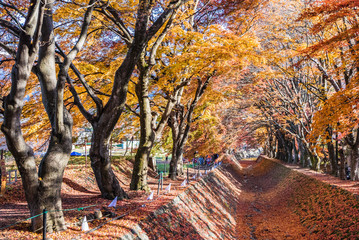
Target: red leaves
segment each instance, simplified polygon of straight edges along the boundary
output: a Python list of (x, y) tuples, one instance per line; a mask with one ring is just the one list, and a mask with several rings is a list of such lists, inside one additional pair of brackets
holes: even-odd
[(334, 188), (329, 185), (320, 183), (313, 179), (305, 177), (298, 177), (294, 184), (297, 186), (293, 199), (295, 203), (295, 207), (297, 214), (301, 217), (303, 224), (309, 228), (316, 239), (353, 239), (358, 236), (359, 228), (358, 222), (359, 218), (359, 201), (350, 193), (338, 188)]
[[(141, 191), (130, 191), (126, 189), (130, 197), (128, 200), (118, 201), (116, 210), (110, 210), (119, 216), (126, 213), (130, 214), (118, 220), (112, 221), (90, 234), (86, 234), (81, 231), (81, 226), (76, 225), (80, 218), (86, 215), (93, 214), (95, 209), (108, 206), (111, 201), (102, 199), (96, 184), (88, 180), (87, 177), (94, 178), (93, 174), (90, 168), (85, 168), (83, 164), (76, 163), (76, 165), (69, 165), (65, 170), (64, 177), (64, 181), (62, 185), (62, 201), (64, 209), (69, 209), (88, 206), (97, 204), (97, 206), (81, 210), (67, 211), (64, 214), (66, 221), (69, 225), (68, 230), (58, 233), (48, 234), (48, 237), (55, 239), (70, 239), (79, 237), (82, 239), (117, 239), (128, 231), (140, 221), (144, 220), (149, 214), (158, 208), (166, 204), (185, 189), (179, 187), (181, 180), (173, 181), (165, 179), (165, 185), (172, 182), (172, 189), (170, 194), (162, 195), (159, 198), (155, 193), (154, 201), (150, 202), (146, 200), (148, 194)], [(28, 210), (26, 206), (25, 198), (20, 180), (16, 185), (11, 185), (7, 189), (5, 196), (0, 199), (0, 227), (10, 224), (22, 219), (29, 217)], [(37, 239), (41, 238), (41, 234), (33, 233), (29, 232), (29, 221), (0, 232), (0, 238), (13, 239)], [(131, 179), (126, 175), (128, 170), (133, 164), (129, 161), (121, 161), (121, 171), (115, 173), (125, 187), (128, 187)], [(112, 218), (103, 218), (89, 222), (90, 229), (99, 226)], [(157, 180), (149, 177), (149, 183), (151, 188), (156, 192)]]

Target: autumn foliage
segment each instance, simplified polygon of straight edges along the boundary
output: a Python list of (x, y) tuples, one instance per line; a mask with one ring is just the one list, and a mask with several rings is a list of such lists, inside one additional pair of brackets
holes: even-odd
[[(3, 133), (0, 138), (1, 144), (8, 143), (25, 180), (25, 166), (31, 166), (34, 185), (42, 186), (45, 181), (37, 172), (34, 152), (46, 152), (44, 159), (56, 151), (49, 148), (57, 144), (63, 169), (73, 143), (77, 142), (84, 131), (89, 134), (91, 166), (103, 198), (112, 199), (117, 196), (125, 199), (127, 195), (113, 170), (112, 142), (139, 141), (134, 165), (129, 170), (132, 175), (131, 190), (150, 190), (147, 180), (151, 157), (171, 155), (170, 176), (172, 180), (184, 177), (183, 160), (219, 153), (226, 164), (232, 162), (232, 156), (223, 153), (236, 154), (251, 148), (260, 149), (264, 154), (290, 164), (294, 164), (330, 174), (343, 180), (359, 180), (359, 84), (358, 46), (359, 38), (359, 0), (236, 0), (116, 1), (108, 2), (91, 0), (63, 1), (18, 1), (0, 0), (0, 113)], [(305, 228), (310, 229), (309, 234), (317, 238), (328, 236), (333, 239), (354, 238), (358, 228), (349, 221), (358, 217), (356, 200), (346, 193), (276, 167), (272, 173), (266, 172), (274, 166), (265, 165), (257, 166), (257, 176), (277, 177), (279, 187), (263, 197), (269, 200), (287, 192), (286, 201), (297, 213)], [(44, 70), (51, 71), (53, 90), (44, 79)], [(184, 223), (172, 228), (178, 237), (188, 225)], [(64, 112), (68, 125), (66, 138), (61, 135)], [(57, 197), (60, 201), (60, 185), (63, 171), (59, 171), (56, 182), (58, 186)], [(45, 53), (51, 50), (51, 64), (46, 67)], [(37, 25), (27, 17), (28, 13), (38, 15)], [(253, 226), (243, 223), (249, 235), (254, 233)], [(35, 29), (28, 32), (33, 38), (25, 42), (26, 32), (31, 26)], [(22, 166), (25, 154), (33, 163)], [(28, 52), (32, 59), (23, 67), (25, 60)], [(49, 176), (60, 167), (49, 167)], [(34, 50), (24, 53), (20, 50), (29, 46)], [(257, 211), (248, 204), (242, 210)], [(159, 226), (168, 216), (163, 219), (153, 219)], [(266, 232), (264, 228), (257, 232), (257, 238)], [(17, 72), (20, 67), (26, 74), (20, 76)], [(20, 136), (21, 141), (10, 141), (15, 136)], [(338, 208), (347, 214), (336, 215)], [(40, 12), (34, 9), (35, 3), (39, 5)], [(17, 149), (21, 144), (27, 148)], [(43, 205), (35, 210), (41, 212)], [(52, 165), (58, 161), (47, 161)], [(48, 165), (40, 164), (39, 169)], [(41, 11), (49, 11), (45, 16)], [(193, 229), (193, 238), (197, 237)]]

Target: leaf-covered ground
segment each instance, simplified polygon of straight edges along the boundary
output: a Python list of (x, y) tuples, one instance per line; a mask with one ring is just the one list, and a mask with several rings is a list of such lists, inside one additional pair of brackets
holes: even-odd
[[(359, 202), (356, 194), (352, 194), (357, 192), (356, 183), (345, 181), (341, 181), (329, 176), (296, 167), (291, 167), (294, 171), (274, 161), (264, 159), (260, 163), (239, 172), (240, 183), (243, 183), (243, 189), (240, 200), (237, 222), (238, 239), (358, 239), (359, 227)], [(241, 161), (242, 165), (251, 163)], [(342, 189), (348, 187), (348, 191)]]
[[(130, 199), (117, 202), (116, 209), (111, 208), (107, 210), (117, 215), (103, 217), (102, 219), (89, 222), (90, 229), (103, 225), (104, 226), (91, 233), (86, 234), (81, 231), (81, 227), (77, 224), (84, 215), (90, 216), (97, 208), (104, 212), (111, 201), (100, 198), (100, 193), (94, 181), (94, 176), (90, 167), (85, 168), (84, 164), (71, 164), (66, 168), (62, 187), (62, 200), (64, 209), (76, 209), (63, 212), (68, 226), (68, 230), (58, 233), (48, 234), (48, 238), (59, 239), (118, 239), (118, 237), (129, 231), (131, 227), (159, 207), (169, 202), (176, 196), (188, 187), (181, 187), (182, 177), (175, 182), (165, 177), (163, 189), (157, 196), (157, 189), (158, 177), (155, 172), (149, 172), (149, 183), (151, 188), (154, 192), (154, 198), (152, 201), (146, 200), (149, 194), (143, 191), (129, 191), (131, 173), (128, 169), (132, 169), (132, 162), (124, 160), (122, 161), (116, 161), (114, 165), (114, 170), (121, 185), (129, 195)], [(5, 196), (0, 198), (0, 228), (24, 219), (29, 218), (29, 214), (20, 180), (16, 184), (10, 185), (7, 189)], [(28, 230), (31, 222), (29, 220), (0, 231), (0, 239), (43, 239), (41, 234), (32, 233)], [(164, 190), (170, 182), (172, 186), (170, 193), (166, 193)], [(76, 210), (78, 208), (92, 205), (97, 205), (81, 210)], [(122, 215), (127, 215), (119, 219), (111, 220)]]
[[(347, 187), (349, 191), (356, 192), (357, 188), (356, 183), (345, 181), (339, 181), (335, 178), (291, 166), (287, 167), (270, 160), (263, 160), (258, 163), (254, 161), (242, 161), (224, 169), (231, 172), (230, 176), (237, 176), (239, 196), (236, 207), (236, 239), (356, 239), (359, 231), (359, 203), (354, 194), (344, 190), (340, 187)], [(65, 217), (69, 226), (67, 231), (47, 235), (54, 239), (117, 239), (125, 233), (130, 231), (132, 226), (144, 219), (152, 212), (163, 205), (168, 203), (176, 196), (184, 191), (187, 187), (180, 187), (182, 180), (172, 181), (165, 179), (164, 187), (172, 182), (172, 191), (168, 194), (156, 195), (156, 183), (158, 179), (154, 178), (156, 174), (152, 172), (149, 179), (152, 188), (155, 192), (154, 201), (147, 201), (148, 193), (128, 191), (130, 176), (131, 163), (126, 161), (116, 162), (115, 169), (119, 180), (130, 195), (130, 199), (119, 202), (116, 209), (109, 209), (118, 216), (128, 214), (120, 219), (112, 220), (114, 216), (92, 221), (89, 224), (90, 229), (101, 226), (102, 227), (88, 234), (81, 232), (81, 227), (75, 224), (81, 217), (92, 214), (95, 209), (102, 209), (108, 205), (111, 201), (101, 199), (96, 185), (92, 182), (93, 176), (90, 169), (80, 165), (69, 165), (65, 172), (62, 194), (63, 198), (63, 209), (69, 209), (97, 205), (80, 211), (74, 210), (65, 212)], [(0, 199), (0, 228), (29, 216), (20, 183), (8, 188), (5, 197)], [(42, 235), (28, 232), (29, 220), (0, 232), (0, 239), (42, 239)], [(192, 239), (188, 236), (196, 236), (198, 231), (193, 231), (193, 227), (179, 222), (178, 227), (175, 237), (173, 232), (161, 232), (163, 239)], [(331, 186), (335, 184), (339, 187)]]

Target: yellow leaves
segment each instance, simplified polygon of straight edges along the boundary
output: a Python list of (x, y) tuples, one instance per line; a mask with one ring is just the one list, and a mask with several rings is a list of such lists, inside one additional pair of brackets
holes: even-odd
[(350, 133), (353, 129), (357, 127), (359, 123), (358, 113), (357, 107), (359, 102), (358, 91), (359, 91), (358, 87), (344, 89), (334, 94), (323, 104), (321, 109), (315, 113), (313, 121), (313, 130), (309, 137), (310, 139), (314, 141), (320, 136), (325, 136), (328, 134), (326, 131), (329, 125), (331, 127), (338, 133), (343, 137)]
[(183, 77), (196, 76), (200, 76), (206, 72), (216, 70), (217, 74), (221, 74), (232, 71), (233, 72), (244, 68), (252, 62), (257, 62), (261, 61), (259, 56), (256, 53), (256, 49), (260, 46), (255, 37), (250, 35), (238, 36), (232, 32), (220, 25), (212, 25), (206, 28), (202, 28), (197, 32), (189, 32), (184, 30), (179, 26), (174, 27), (169, 36), (169, 41), (177, 43), (166, 48), (174, 53), (173, 58), (169, 58), (170, 63), (166, 68), (166, 77), (173, 78), (179, 74)]

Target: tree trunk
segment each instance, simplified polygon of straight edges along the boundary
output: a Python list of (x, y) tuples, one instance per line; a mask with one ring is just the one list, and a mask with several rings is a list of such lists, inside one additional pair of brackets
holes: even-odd
[(180, 146), (180, 143), (179, 145), (177, 140), (177, 144), (173, 144), (172, 154), (172, 158), (170, 163), (169, 176), (172, 180), (177, 180), (175, 179), (179, 176), (181, 176), (184, 174), (183, 167), (183, 163), (182, 159), (183, 155), (183, 146)]
[(152, 116), (150, 104), (149, 93), (149, 69), (145, 67), (140, 70), (141, 71), (138, 82), (136, 86), (136, 94), (139, 102), (140, 114), (140, 140), (139, 147), (136, 154), (133, 172), (130, 187), (131, 190), (143, 190), (150, 191), (147, 182), (148, 162), (150, 155), (154, 142), (155, 135), (154, 131), (152, 127)]
[(130, 78), (142, 52), (146, 45), (146, 32), (148, 21), (148, 9), (142, 4), (139, 8), (139, 15), (137, 19), (134, 39), (121, 65), (116, 71), (111, 95), (107, 103), (103, 109), (97, 109), (98, 113), (97, 117), (88, 119), (91, 123), (93, 127), (93, 132), (92, 143), (90, 152), (91, 166), (94, 171), (97, 183), (103, 197), (107, 199), (113, 199), (116, 195), (120, 198), (127, 198), (127, 196), (119, 184), (112, 170), (109, 155), (109, 139), (114, 128), (124, 109), (127, 96), (128, 85)]
[(346, 161), (343, 149), (342, 148), (339, 150), (340, 160), (340, 168), (339, 173), (340, 179), (345, 180), (346, 180), (345, 164)]
[[(62, 95), (63, 91), (61, 77), (59, 73), (59, 81), (57, 81), (55, 69), (55, 58), (52, 17), (52, 3), (44, 3), (40, 1), (32, 1), (29, 12), (33, 11), (25, 24), (26, 31), (33, 32), (35, 36), (25, 32), (21, 32), (16, 62), (13, 68), (12, 75), (12, 82), (11, 91), (4, 101), (4, 121), (2, 126), (2, 130), (5, 134), (8, 147), (15, 159), (20, 173), (30, 214), (32, 216), (40, 214), (44, 208), (49, 211), (46, 228), (50, 233), (54, 230), (58, 231), (66, 229), (65, 223), (62, 212), (61, 200), (60, 196), (63, 173), (68, 161), (71, 150), (72, 140), (72, 121), (71, 117), (63, 105), (63, 100)], [(50, 121), (52, 128), (49, 147), (45, 155), (40, 164), (38, 174), (32, 148), (25, 143), (21, 130), (21, 112), (23, 104), (26, 85), (31, 70), (34, 70), (38, 77), (40, 82), (42, 95), (42, 101)], [(42, 215), (32, 219), (32, 229), (35, 231), (42, 229)], [(37, 67), (33, 67), (34, 60), (37, 53), (40, 30), (42, 43), (40, 48)], [(45, 15), (43, 11), (45, 8)]]
[(331, 141), (327, 143), (328, 152), (329, 154), (329, 158), (331, 165), (331, 175), (336, 176), (338, 175), (338, 168), (337, 161), (336, 157), (335, 150), (333, 143)]
[(65, 131), (61, 132), (60, 134), (56, 134), (53, 130), (48, 150), (41, 162), (39, 168), (39, 175), (40, 181), (38, 190), (39, 192), (39, 198), (41, 209), (45, 209), (49, 211), (47, 215), (47, 230), (48, 232), (65, 230), (66, 228), (62, 210), (61, 192), (61, 188), (64, 171), (70, 156), (72, 145), (72, 119), (67, 110), (64, 114), (66, 118), (64, 122), (66, 127)]
[(270, 151), (269, 149), (270, 153), (270, 158), (275, 158), (276, 153), (277, 149), (276, 148), (276, 141), (272, 139), (274, 138), (272, 137), (271, 136), (271, 140), (270, 143), (271, 141), (270, 147)]
[[(183, 151), (182, 149), (179, 153), (178, 152), (176, 156), (177, 158), (177, 176), (182, 176), (184, 175), (183, 162)], [(183, 148), (184, 147), (180, 148), (183, 149)]]
[(301, 141), (299, 141), (299, 146), (300, 158), (300, 162), (302, 166), (303, 167), (307, 167), (307, 163), (309, 155), (307, 150), (303, 142)]
[(176, 180), (178, 171), (177, 167), (178, 165), (178, 156), (181, 139), (180, 130), (180, 124), (178, 123), (177, 118), (179, 113), (177, 112), (173, 112), (170, 119), (169, 124), (171, 128), (172, 132), (172, 137), (173, 141), (172, 148), (172, 157), (170, 162), (169, 171), (169, 175), (168, 177), (173, 180)]
[(297, 164), (299, 163), (299, 150), (296, 145), (296, 141), (299, 141), (297, 140), (293, 140), (293, 146), (294, 154), (294, 158), (292, 163)]
[[(91, 165), (95, 175), (98, 186), (101, 192), (102, 197), (108, 199), (113, 199), (116, 195), (120, 198), (128, 198), (124, 191), (120, 186), (113, 172), (111, 165), (111, 161), (109, 157), (109, 139), (114, 128), (124, 109), (127, 95), (128, 84), (133, 71), (142, 51), (144, 50), (145, 44), (143, 37), (139, 34), (135, 39), (121, 65), (115, 73), (114, 84), (111, 96), (103, 109), (98, 109), (98, 116), (94, 119), (89, 119), (93, 128), (93, 133), (90, 153)], [(141, 35), (146, 33), (141, 31)], [(141, 19), (142, 22), (145, 19)]]
[(111, 164), (111, 160), (109, 154), (109, 135), (106, 136), (103, 130), (105, 128), (96, 125), (92, 127), (94, 128), (91, 143), (91, 147), (89, 155), (91, 160), (91, 166), (93, 170), (96, 180), (98, 186), (101, 192), (101, 196), (106, 199), (114, 199), (116, 196), (120, 199), (127, 198), (128, 196), (121, 187), (112, 169)]
[(149, 157), (148, 163), (148, 167), (154, 171), (158, 171), (157, 170), (156, 158), (152, 157)]
[(359, 148), (358, 150), (359, 144), (359, 129), (355, 128), (352, 133), (348, 134), (345, 138), (345, 140), (347, 144), (350, 149), (350, 177), (352, 181), (354, 181), (359, 180)]
[[(148, 191), (150, 190), (147, 183), (148, 162), (149, 160), (150, 154), (153, 144), (153, 140), (154, 136), (149, 130), (151, 130), (150, 121), (146, 116), (142, 120), (147, 122), (145, 123), (141, 123), (141, 128), (139, 148), (138, 149), (135, 156), (135, 160), (130, 187), (131, 190), (143, 190)], [(146, 129), (145, 125), (149, 124)]]
[(132, 190), (141, 190), (150, 191), (150, 190), (147, 183), (148, 161), (150, 152), (150, 148), (146, 146), (141, 146), (140, 142), (140, 146), (136, 154), (135, 159), (135, 163), (132, 176), (130, 188)]
[[(126, 195), (116, 179), (111, 167), (108, 151), (108, 140), (120, 117), (124, 109), (127, 96), (128, 84), (136, 65), (139, 60), (141, 55), (146, 49), (148, 42), (152, 40), (157, 33), (163, 28), (164, 24), (168, 24), (177, 11), (186, 1), (182, 0), (178, 1), (170, 1), (161, 14), (156, 14), (153, 8), (153, 4), (142, 0), (138, 2), (135, 28), (128, 29), (128, 36), (122, 36), (124, 41), (128, 44), (129, 48), (123, 61), (115, 73), (111, 94), (105, 106), (84, 79), (82, 74), (77, 70), (73, 68), (78, 78), (83, 80), (82, 82), (87, 92), (94, 101), (96, 105), (96, 113), (87, 112), (81, 102), (75, 88), (71, 85), (71, 81), (68, 81), (72, 93), (76, 99), (75, 103), (81, 112), (91, 124), (93, 128), (93, 136), (90, 154), (91, 164), (95, 174), (97, 183), (103, 197), (108, 198), (113, 198), (114, 196), (125, 197)], [(108, 19), (113, 22), (115, 26), (122, 26), (121, 17), (110, 18)], [(103, 9), (109, 10), (115, 10), (108, 5)], [(153, 15), (156, 15), (156, 20), (151, 22)], [(124, 32), (122, 28), (117, 32)], [(121, 12), (117, 12), (118, 16), (120, 16)]]
[(134, 138), (132, 135), (131, 142), (131, 146), (130, 155), (132, 158), (133, 148), (134, 142)]
[(123, 154), (124, 158), (127, 154), (128, 148), (128, 142), (129, 142), (127, 138), (126, 137), (126, 141), (125, 146), (126, 146), (124, 156)]
[(352, 181), (356, 181), (359, 180), (359, 150), (357, 144), (356, 144), (352, 147), (351, 152), (351, 163), (350, 161), (351, 170), (350, 174), (351, 178)]
[(320, 170), (321, 160), (315, 153), (309, 151), (310, 163), (311, 168), (316, 171), (319, 171)]
[[(203, 83), (201, 79), (198, 79), (198, 83), (195, 95), (190, 105), (187, 106), (187, 112), (184, 106), (180, 104), (181, 94), (178, 95), (177, 102), (177, 109), (172, 110), (170, 118), (168, 122), (172, 130), (173, 144), (172, 157), (171, 161), (170, 166), (169, 178), (175, 180), (177, 176), (183, 172), (183, 164), (181, 163), (183, 154), (183, 149), (187, 141), (190, 128), (191, 124), (194, 120), (193, 119), (193, 114), (196, 106), (199, 100), (204, 93), (213, 75), (209, 74)], [(176, 169), (179, 165), (182, 169)]]
[(47, 223), (46, 227), (48, 232), (65, 230), (66, 228), (62, 210), (61, 193), (61, 187), (64, 171), (69, 159), (72, 147), (72, 120), (71, 116), (64, 106), (63, 99), (64, 84), (68, 72), (64, 64), (60, 65), (60, 70), (57, 79), (55, 69), (55, 48), (53, 31), (52, 12), (52, 3), (49, 3), (46, 8), (42, 30), (42, 34), (41, 39), (43, 43), (40, 48), (38, 64), (35, 71), (41, 84), (42, 101), (48, 116), (52, 127), (49, 146), (46, 153), (39, 166), (38, 180), (39, 179), (38, 195), (41, 208), (49, 211), (47, 215)]
[[(39, 185), (37, 172), (33, 150), (24, 140), (21, 129), (21, 113), (24, 102), (25, 90), (26, 86), (38, 49), (39, 38), (42, 25), (42, 21), (44, 6), (40, 1), (31, 1), (30, 7), (28, 11), (28, 15), (20, 35), (17, 52), (16, 61), (12, 69), (11, 76), (11, 90), (9, 94), (4, 100), (4, 120), (1, 129), (5, 135), (8, 148), (14, 157), (21, 176), (26, 199), (31, 216), (37, 215), (42, 211), (39, 200), (38, 189)], [(42, 217), (31, 218), (32, 227), (33, 231), (38, 230), (42, 227)]]
[(287, 156), (286, 153), (286, 143), (285, 139), (283, 135), (280, 131), (277, 131), (276, 135), (277, 139), (277, 146), (276, 159), (278, 159), (282, 161), (286, 161)]
[[(184, 172), (183, 167), (183, 160), (182, 162), (183, 154), (183, 149), (188, 137), (189, 129), (189, 124), (184, 124), (184, 122), (179, 123), (177, 122), (178, 116), (176, 116), (178, 113), (173, 112), (170, 121), (170, 126), (172, 130), (173, 145), (172, 150), (172, 158), (170, 163), (169, 176), (172, 180), (176, 180), (177, 176), (182, 176)], [(184, 118), (178, 117), (182, 120)]]
[(285, 142), (287, 142), (285, 146), (287, 154), (286, 161), (287, 159), (287, 163), (291, 163), (293, 160), (293, 145), (291, 140), (289, 139)]
[[(6, 106), (5, 111), (5, 115), (4, 122), (2, 126), (2, 130), (6, 138), (8, 148), (13, 155), (15, 159), (18, 169), (20, 173), (25, 196), (28, 206), (30, 212), (30, 216), (34, 216), (41, 213), (42, 211), (39, 200), (38, 189), (39, 186), (38, 181), (38, 176), (35, 162), (35, 158), (32, 150), (25, 142), (21, 135), (15, 131), (9, 130), (13, 127), (8, 128), (8, 122), (7, 120), (11, 110), (10, 111)], [(36, 231), (42, 228), (42, 217), (31, 219), (32, 227), (33, 231)], [(6, 102), (7, 106), (10, 102)], [(20, 121), (16, 123), (20, 125)]]
[[(130, 189), (135, 190), (149, 190), (147, 182), (147, 175), (149, 164), (149, 159), (156, 137), (160, 136), (172, 110), (174, 102), (171, 98), (173, 96), (169, 96), (165, 110), (162, 114), (162, 117), (158, 124), (156, 121), (158, 114), (154, 112), (152, 113), (150, 102), (150, 73), (152, 68), (156, 63), (156, 57), (158, 48), (163, 41), (173, 22), (176, 13), (174, 12), (155, 41), (150, 50), (146, 53), (146, 48), (144, 49), (137, 65), (140, 71), (140, 75), (138, 79), (138, 83), (136, 85), (136, 95), (138, 99), (140, 110), (140, 141), (139, 148), (136, 154), (134, 167), (131, 182)], [(173, 90), (174, 94), (178, 94), (178, 90)], [(149, 165), (155, 166), (152, 161)], [(149, 54), (148, 59), (146, 59), (146, 54)]]

